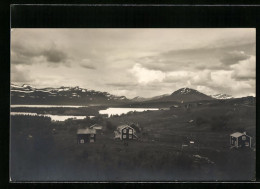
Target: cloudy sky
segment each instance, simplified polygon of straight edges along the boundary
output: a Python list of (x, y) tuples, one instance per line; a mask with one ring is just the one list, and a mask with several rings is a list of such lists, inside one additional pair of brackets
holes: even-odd
[(38, 87), (78, 86), (84, 88), (107, 92), (117, 95), (123, 95), (129, 98), (137, 96), (150, 97), (163, 94), (169, 94), (178, 89), (184, 87), (196, 89), (207, 94), (225, 93), (238, 97), (251, 95), (255, 96), (255, 72), (256, 63), (255, 50), (256, 46), (255, 37), (255, 29), (11, 29), (11, 82), (18, 85), (27, 84)]

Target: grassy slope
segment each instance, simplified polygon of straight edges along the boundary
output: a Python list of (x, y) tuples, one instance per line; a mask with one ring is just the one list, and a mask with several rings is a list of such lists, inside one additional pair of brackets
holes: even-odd
[[(107, 120), (99, 117), (94, 120), (74, 121), (68, 121), (64, 123), (53, 123), (47, 120), (43, 120), (32, 117), (17, 116), (12, 118), (12, 163), (12, 176), (14, 180), (35, 180), (42, 181), (59, 180), (63, 181), (74, 180), (111, 180), (158, 180), (162, 181), (185, 180), (250, 180), (254, 178), (255, 152), (247, 149), (239, 150), (229, 148), (229, 134), (235, 131), (246, 131), (255, 138), (255, 106), (249, 106), (224, 104), (210, 105), (195, 107), (188, 111), (184, 109), (177, 109), (169, 111), (151, 111), (112, 117)], [(125, 146), (123, 142), (113, 140), (113, 128), (117, 125), (126, 121), (140, 123), (143, 131), (139, 135), (139, 140), (130, 142)], [(110, 127), (102, 134), (97, 135), (97, 143), (81, 145), (76, 144), (76, 128), (92, 125), (94, 122), (106, 125), (108, 120)], [(181, 145), (190, 140), (195, 140), (195, 145), (182, 149)], [(27, 137), (32, 134), (32, 138)], [(201, 155), (196, 157), (193, 155)]]

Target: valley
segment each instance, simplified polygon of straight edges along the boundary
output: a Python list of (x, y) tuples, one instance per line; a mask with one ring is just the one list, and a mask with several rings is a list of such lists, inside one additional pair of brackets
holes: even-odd
[[(27, 107), (11, 106), (11, 112), (31, 112), (60, 115), (95, 116), (91, 118), (87, 117), (81, 120), (69, 119), (62, 121), (53, 121), (48, 117), (24, 115), (11, 116), (11, 155), (13, 179), (44, 181), (126, 181), (205, 181), (217, 181), (254, 180), (255, 160), (255, 147), (256, 109), (254, 97), (233, 98), (218, 100), (193, 90), (181, 89), (170, 96), (162, 96), (160, 100), (156, 99), (141, 101), (125, 101), (121, 103), (96, 105), (92, 104), (82, 107)], [(97, 134), (95, 143), (77, 144), (76, 134), (78, 129), (91, 127), (95, 123), (103, 126), (102, 132)], [(119, 125), (132, 123), (139, 124), (136, 128), (138, 139), (126, 142), (114, 139), (114, 131)], [(234, 132), (245, 132), (252, 137), (252, 148), (238, 149), (230, 148), (230, 135)], [(158, 110), (140, 112), (134, 111), (129, 111), (108, 116), (99, 113), (110, 108), (132, 108), (154, 108)]]

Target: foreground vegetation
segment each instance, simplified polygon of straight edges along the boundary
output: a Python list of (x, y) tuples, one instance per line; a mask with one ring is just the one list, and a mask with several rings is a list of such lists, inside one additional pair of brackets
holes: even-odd
[[(53, 122), (47, 117), (25, 116), (11, 116), (11, 176), (14, 181), (101, 181), (147, 181), (204, 180), (253, 180), (255, 175), (255, 106), (251, 106), (223, 104), (206, 104), (191, 109), (179, 108), (167, 110), (141, 112), (132, 112), (124, 115), (105, 118), (97, 115), (94, 119), (76, 120), (68, 120), (64, 122)], [(87, 127), (95, 123), (105, 126), (103, 132), (97, 135), (97, 142), (82, 145), (78, 145), (76, 141), (76, 130)], [(113, 130), (121, 123), (139, 123), (137, 130), (138, 140), (126, 142), (113, 140)], [(253, 137), (253, 149), (230, 149), (229, 142), (229, 134), (237, 131), (245, 131)], [(195, 144), (190, 144), (191, 140)]]

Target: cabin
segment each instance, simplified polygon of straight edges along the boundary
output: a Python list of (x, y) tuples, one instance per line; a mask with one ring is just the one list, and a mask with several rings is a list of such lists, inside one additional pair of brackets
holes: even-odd
[(103, 126), (96, 124), (92, 125), (88, 128), (96, 130), (97, 133), (99, 133), (103, 130)]
[(95, 129), (91, 129), (87, 128), (88, 129), (78, 129), (77, 132), (77, 143), (80, 144), (91, 143), (95, 142), (96, 138), (96, 131)]
[(236, 132), (230, 135), (230, 143), (231, 147), (237, 147), (235, 148), (245, 147), (250, 147), (251, 149), (251, 145), (252, 137), (249, 136), (245, 133), (247, 132), (242, 133), (238, 132)]
[(114, 130), (115, 137), (114, 135), (114, 139), (126, 140), (130, 140), (137, 139), (137, 137), (135, 133), (136, 133), (135, 129), (128, 125), (121, 125), (120, 126), (119, 125), (115, 131)]

